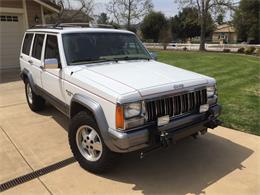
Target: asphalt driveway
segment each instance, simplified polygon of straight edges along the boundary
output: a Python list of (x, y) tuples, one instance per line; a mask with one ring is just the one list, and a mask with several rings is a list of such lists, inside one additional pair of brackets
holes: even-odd
[[(17, 73), (13, 74), (8, 73), (9, 76), (2, 74), (0, 86), (0, 181), (1, 185), (26, 174), (32, 176), (27, 178), (27, 182), (9, 182), (9, 186), (1, 194), (128, 194), (244, 194), (260, 194), (260, 137), (221, 127), (214, 130), (210, 130), (208, 134), (197, 139), (188, 138), (166, 149), (154, 152), (140, 161), (137, 154), (123, 155), (112, 171), (100, 176), (91, 174), (80, 168), (78, 164), (71, 159), (72, 155), (68, 145), (67, 134), (68, 119), (50, 105), (41, 113), (34, 113), (30, 111), (25, 99), (23, 83), (17, 79)], [(57, 163), (61, 166), (51, 166)], [(40, 175), (33, 176), (35, 172)]]

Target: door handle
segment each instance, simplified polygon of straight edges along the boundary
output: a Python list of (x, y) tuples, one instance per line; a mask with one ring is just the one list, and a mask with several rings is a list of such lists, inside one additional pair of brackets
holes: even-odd
[(32, 62), (34, 61), (30, 60), (27, 62), (30, 63), (32, 65), (34, 63)]

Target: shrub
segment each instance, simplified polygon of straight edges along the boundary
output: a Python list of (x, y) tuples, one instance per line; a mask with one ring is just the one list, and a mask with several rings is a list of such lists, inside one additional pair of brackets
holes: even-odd
[(249, 47), (245, 49), (245, 53), (249, 55), (252, 55), (256, 49), (256, 48), (252, 46), (253, 47)]
[(229, 49), (223, 49), (223, 52), (228, 53), (232, 50)]
[(245, 48), (243, 47), (241, 48), (239, 48), (237, 52), (240, 53), (244, 53), (245, 52)]
[(167, 48), (167, 46), (168, 46), (172, 39), (172, 37), (170, 29), (168, 26), (166, 26), (162, 28), (160, 32), (159, 38), (159, 42), (160, 41), (162, 45), (164, 50), (168, 49)]
[(259, 47), (256, 51), (256, 55), (259, 56), (260, 56), (260, 49)]

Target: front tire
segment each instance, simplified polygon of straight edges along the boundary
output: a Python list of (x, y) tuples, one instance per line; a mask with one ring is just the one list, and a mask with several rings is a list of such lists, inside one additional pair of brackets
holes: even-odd
[(25, 81), (25, 90), (27, 102), (31, 110), (35, 112), (43, 110), (45, 106), (45, 100), (40, 96), (36, 95), (31, 86), (31, 85), (27, 79)]
[(69, 130), (69, 143), (73, 154), (76, 160), (77, 160), (81, 167), (88, 171), (95, 173), (101, 173), (109, 169), (116, 158), (116, 154), (109, 150), (109, 149), (105, 144), (102, 137), (99, 129), (96, 123), (95, 119), (86, 112), (80, 112), (72, 118), (70, 123)]

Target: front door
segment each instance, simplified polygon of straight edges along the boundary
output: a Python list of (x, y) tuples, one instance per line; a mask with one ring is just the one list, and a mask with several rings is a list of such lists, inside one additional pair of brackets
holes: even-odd
[(64, 106), (65, 99), (64, 94), (63, 79), (63, 72), (60, 60), (60, 56), (59, 52), (58, 41), (57, 35), (47, 34), (45, 45), (45, 48), (43, 56), (43, 63), (47, 59), (57, 59), (59, 63), (59, 69), (48, 69), (44, 68), (44, 64), (43, 64), (42, 79), (42, 85), (44, 90), (49, 93), (49, 94), (53, 99), (57, 105), (56, 105), (59, 109), (59, 106)]

